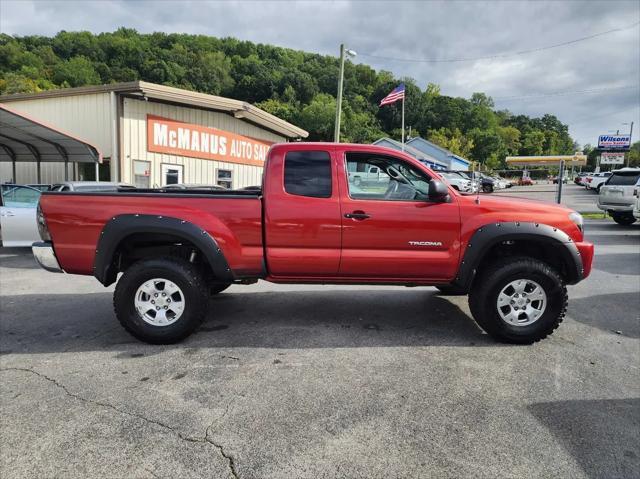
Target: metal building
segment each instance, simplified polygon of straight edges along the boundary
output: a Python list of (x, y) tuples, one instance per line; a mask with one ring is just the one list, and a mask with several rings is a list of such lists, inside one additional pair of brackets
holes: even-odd
[[(120, 181), (142, 187), (162, 186), (173, 183), (214, 184), (235, 188), (260, 184), (266, 152), (271, 144), (307, 137), (307, 132), (252, 105), (241, 101), (144, 82), (135, 82), (54, 90), (31, 94), (0, 95), (0, 103), (94, 145), (102, 153), (103, 165), (100, 169), (100, 180)], [(33, 183), (37, 181), (36, 163), (19, 163), (14, 173), (9, 163), (0, 163), (0, 182)], [(48, 163), (41, 171), (41, 183), (54, 183), (65, 179), (65, 163)], [(66, 176), (81, 180), (95, 180), (95, 168), (73, 163)]]

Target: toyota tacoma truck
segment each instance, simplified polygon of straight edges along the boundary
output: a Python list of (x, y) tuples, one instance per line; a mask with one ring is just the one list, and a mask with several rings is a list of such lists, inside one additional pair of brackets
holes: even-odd
[[(43, 192), (36, 217), (43, 242), (33, 244), (33, 254), (41, 266), (50, 271), (93, 276), (106, 287), (117, 281), (113, 300), (117, 319), (134, 337), (149, 343), (176, 343), (195, 331), (209, 311), (209, 295), (219, 293), (233, 284), (247, 284), (261, 279), (276, 283), (337, 284), (373, 284), (438, 287), (445, 294), (468, 294), (473, 319), (490, 335), (503, 342), (530, 344), (551, 334), (563, 319), (567, 306), (567, 288), (590, 275), (594, 246), (583, 239), (583, 218), (575, 211), (553, 204), (509, 198), (465, 195), (445, 184), (431, 169), (404, 153), (378, 146), (322, 143), (290, 143), (273, 145), (265, 162), (262, 191), (126, 190), (115, 192)], [(371, 171), (373, 165), (385, 173), (358, 185), (349, 180), (349, 173)]]

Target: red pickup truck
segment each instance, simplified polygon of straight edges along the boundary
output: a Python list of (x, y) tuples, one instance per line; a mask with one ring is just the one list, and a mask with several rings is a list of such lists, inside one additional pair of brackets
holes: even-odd
[[(513, 343), (531, 343), (550, 335), (563, 319), (567, 305), (566, 284), (575, 284), (590, 275), (594, 246), (584, 241), (582, 216), (567, 208), (547, 203), (508, 198), (464, 195), (442, 182), (436, 174), (411, 157), (394, 150), (368, 145), (317, 143), (274, 144), (266, 160), (262, 191), (132, 190), (100, 193), (42, 193), (37, 218), (43, 242), (32, 245), (35, 258), (46, 270), (94, 276), (107, 287), (122, 273), (114, 294), (115, 316), (133, 336), (149, 343), (177, 343), (198, 328), (208, 310), (208, 295), (221, 292), (232, 284), (246, 284), (262, 279), (276, 283), (378, 284), (437, 287), (446, 294), (469, 294), (470, 309), (477, 323), (495, 339)], [(380, 173), (363, 183), (350, 180), (358, 172), (372, 171), (373, 166)]]

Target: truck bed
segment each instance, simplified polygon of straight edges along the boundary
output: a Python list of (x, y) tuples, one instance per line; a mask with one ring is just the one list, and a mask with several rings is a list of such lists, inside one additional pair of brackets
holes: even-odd
[(116, 216), (131, 214), (173, 217), (193, 223), (211, 235), (225, 252), (226, 261), (237, 276), (254, 276), (262, 273), (263, 257), (262, 230), (262, 206), (259, 192), (245, 191), (171, 190), (145, 190), (132, 190), (104, 193), (67, 192), (63, 193), (47, 192), (42, 195), (40, 204), (46, 218), (56, 254), (68, 273), (81, 274), (92, 274), (96, 252), (95, 246), (106, 223)]

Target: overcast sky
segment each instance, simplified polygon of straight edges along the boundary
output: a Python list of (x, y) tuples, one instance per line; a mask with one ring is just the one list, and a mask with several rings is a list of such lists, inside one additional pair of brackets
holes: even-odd
[[(359, 54), (354, 61), (366, 63), (377, 69), (388, 69), (398, 76), (412, 76), (422, 88), (429, 82), (439, 83), (443, 94), (468, 97), (475, 91), (485, 92), (495, 99), (496, 107), (535, 116), (550, 112), (569, 125), (572, 136), (581, 144), (596, 143), (598, 134), (630, 129), (625, 123), (635, 122), (634, 139), (640, 138), (640, 0), (623, 1), (437, 2), (377, 2), (355, 1), (320, 2), (152, 1), (31, 1), (0, 0), (0, 30), (12, 35), (53, 35), (61, 30), (111, 31), (123, 25), (143, 32), (161, 31), (205, 34), (220, 37), (228, 36), (325, 54), (337, 54), (341, 41)], [(518, 54), (613, 30), (621, 30), (559, 47)], [(473, 60), (440, 62), (401, 61), (397, 59), (424, 60)]]

